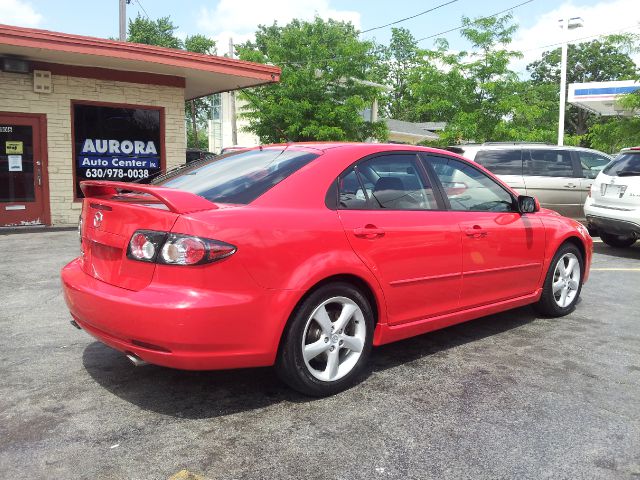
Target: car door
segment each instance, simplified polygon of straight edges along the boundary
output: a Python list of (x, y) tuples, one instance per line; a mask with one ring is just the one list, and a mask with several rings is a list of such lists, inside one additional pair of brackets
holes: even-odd
[(524, 178), (527, 195), (536, 197), (543, 207), (556, 211), (562, 215), (572, 218), (583, 218), (583, 205), (580, 192), (580, 175), (575, 167), (571, 153), (568, 149), (536, 148), (524, 150)]
[(443, 200), (438, 191), (433, 189), (416, 152), (393, 154), (383, 154), (363, 159), (341, 176), (338, 182), (339, 198), (338, 214), (352, 248), (379, 280), (384, 293), (389, 323), (394, 325), (448, 313), (459, 308), (462, 267), (462, 247), (459, 227), (444, 208)]
[(508, 185), (521, 194), (526, 194), (526, 187), (523, 177), (522, 148), (508, 148), (506, 149), (491, 149), (479, 150), (476, 155), (474, 160), (496, 175)]
[(541, 277), (545, 246), (544, 226), (536, 214), (520, 214), (516, 209), (516, 200), (508, 190), (472, 164), (450, 157), (429, 154), (424, 157), (428, 168), (432, 168), (444, 193), (451, 219), (457, 223), (461, 231), (462, 245), (462, 271), (461, 308), (471, 308), (532, 294), (538, 288)]

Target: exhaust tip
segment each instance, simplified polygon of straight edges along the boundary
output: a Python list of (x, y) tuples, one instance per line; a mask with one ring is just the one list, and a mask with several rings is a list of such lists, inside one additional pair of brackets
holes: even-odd
[(70, 324), (77, 329), (81, 330), (83, 328), (74, 320), (70, 320)]
[(139, 367), (144, 366), (149, 364), (136, 355), (132, 353), (127, 353), (125, 354), (127, 358), (134, 366)]

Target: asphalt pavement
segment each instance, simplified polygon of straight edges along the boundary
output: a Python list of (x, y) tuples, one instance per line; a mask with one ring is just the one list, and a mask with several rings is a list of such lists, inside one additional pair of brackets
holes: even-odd
[(134, 368), (123, 356), (70, 325), (59, 282), (59, 268), (78, 254), (77, 233), (65, 231), (0, 235), (0, 479), (467, 479), (640, 479), (640, 245), (618, 251), (598, 242), (592, 272), (575, 313), (560, 319), (539, 318), (528, 306), (375, 349), (368, 378), (355, 388), (328, 399), (309, 399), (293, 392), (279, 382), (270, 368), (216, 372), (183, 372), (152, 366)]

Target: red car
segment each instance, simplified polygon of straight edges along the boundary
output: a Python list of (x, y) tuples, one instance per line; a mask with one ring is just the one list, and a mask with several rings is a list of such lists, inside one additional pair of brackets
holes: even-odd
[(275, 145), (238, 152), (209, 163), (187, 166), (152, 185), (94, 181), (83, 181), (84, 200), (81, 221), (82, 255), (62, 269), (63, 291), (75, 324), (106, 344), (125, 353), (136, 364), (147, 363), (188, 370), (221, 369), (275, 365), (282, 380), (308, 395), (330, 395), (352, 385), (361, 373), (373, 345), (380, 345), (531, 303), (544, 315), (559, 316), (572, 312), (588, 274), (592, 255), (592, 241), (583, 225), (541, 208), (534, 198), (519, 195), (480, 166), (450, 152), (416, 146), (336, 143)]

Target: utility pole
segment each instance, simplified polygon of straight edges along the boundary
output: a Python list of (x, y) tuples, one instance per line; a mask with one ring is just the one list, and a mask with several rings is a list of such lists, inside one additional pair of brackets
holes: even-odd
[(119, 40), (123, 42), (126, 41), (126, 8), (127, 0), (119, 0)]
[[(230, 90), (229, 95), (230, 115), (231, 131), (232, 145), (234, 146), (238, 144), (237, 133), (236, 102), (235, 101), (235, 92)], [(229, 40), (229, 58), (234, 58), (234, 47), (233, 40), (231, 37)]]

